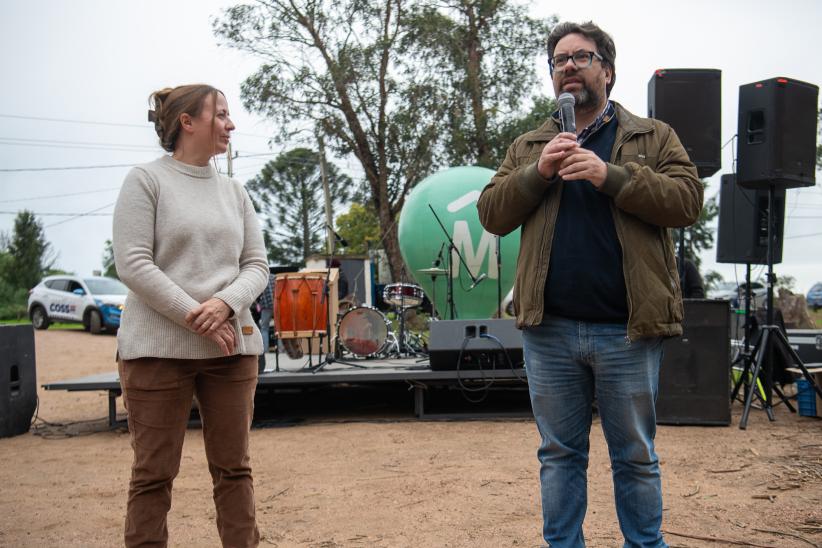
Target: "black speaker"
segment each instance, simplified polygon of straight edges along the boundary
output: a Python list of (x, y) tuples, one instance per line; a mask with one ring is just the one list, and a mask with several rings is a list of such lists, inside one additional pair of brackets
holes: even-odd
[(737, 179), (739, 184), (747, 188), (767, 188), (770, 184), (780, 188), (791, 188), (815, 185), (815, 165), (818, 87), (812, 84), (780, 77), (740, 86), (739, 94)]
[(659, 378), (659, 389), (656, 407), (658, 424), (694, 425), (729, 425), (731, 420), (730, 399), (730, 316), (729, 301), (723, 300), (685, 299), (684, 333), (682, 337), (667, 339), (664, 343), (664, 355)]
[(17, 326), (0, 326), (0, 438), (22, 434), (28, 432), (37, 403), (34, 338), (34, 333), (32, 325), (19, 325)]
[(522, 339), (521, 332), (516, 328), (514, 319), (478, 319), (476, 320), (442, 320), (430, 323), (429, 358), (432, 370), (481, 369), (507, 369), (511, 367), (523, 367)]
[[(717, 263), (767, 264), (768, 191), (764, 189), (745, 189), (736, 183), (734, 174), (726, 174), (721, 177), (719, 197), (719, 217), (717, 241)], [(774, 203), (773, 236), (773, 252), (774, 264), (781, 263), (782, 257), (785, 203), (785, 188), (775, 189)]]
[(683, 144), (691, 160), (696, 166), (700, 177), (707, 177), (717, 172), (721, 166), (721, 71), (714, 69), (661, 69), (656, 71), (648, 83), (648, 116), (668, 123), (674, 130)]

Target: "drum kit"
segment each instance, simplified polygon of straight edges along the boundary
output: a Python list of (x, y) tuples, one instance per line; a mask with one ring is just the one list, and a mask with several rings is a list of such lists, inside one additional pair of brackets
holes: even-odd
[(369, 306), (360, 306), (352, 308), (343, 314), (338, 322), (337, 333), (340, 346), (353, 356), (362, 358), (426, 356), (426, 345), (418, 335), (405, 329), (405, 315), (407, 310), (421, 306), (424, 299), (424, 292), (419, 285), (408, 283), (395, 283), (384, 286), (383, 300), (393, 307), (398, 318), (399, 329), (396, 334), (392, 329), (392, 323), (379, 309)]
[[(386, 285), (383, 291), (383, 300), (394, 309), (398, 322), (396, 333), (389, 318), (380, 310), (372, 306), (351, 304), (351, 307), (338, 307), (348, 301), (336, 301), (336, 291), (324, 292), (325, 276), (316, 272), (277, 274), (274, 294), (275, 306), (274, 321), (278, 339), (293, 343), (299, 338), (327, 337), (327, 324), (329, 315), (339, 318), (336, 324), (336, 336), (339, 347), (336, 354), (346, 354), (358, 358), (423, 357), (427, 355), (425, 342), (419, 335), (406, 329), (405, 317), (407, 312), (422, 305), (425, 295), (420, 285), (409, 283), (395, 283)], [(435, 277), (447, 273), (443, 268), (420, 269), (421, 273)], [(289, 351), (290, 357), (297, 357)], [(287, 351), (290, 346), (284, 345)]]

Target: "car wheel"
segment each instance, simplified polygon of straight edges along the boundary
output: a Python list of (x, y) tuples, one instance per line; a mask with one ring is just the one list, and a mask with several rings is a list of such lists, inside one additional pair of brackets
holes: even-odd
[(32, 310), (30, 315), (32, 323), (35, 329), (44, 330), (48, 328), (51, 323), (46, 312), (44, 308), (40, 306), (35, 306)]
[(100, 314), (97, 310), (92, 310), (89, 315), (89, 320), (90, 332), (93, 334), (100, 334), (102, 331), (102, 319)]

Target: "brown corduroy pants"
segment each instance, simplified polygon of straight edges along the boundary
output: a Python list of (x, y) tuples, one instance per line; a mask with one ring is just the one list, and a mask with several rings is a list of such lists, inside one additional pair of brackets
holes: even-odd
[(257, 356), (233, 356), (225, 358), (190, 360), (146, 358), (119, 361), (119, 371), (134, 457), (128, 495), (125, 535), (125, 547), (166, 547), (168, 541), (167, 514), (171, 506), (172, 483), (179, 470), (182, 448), (193, 397), (197, 395), (207, 458), (212, 479), (218, 531), (224, 547), (241, 548), (258, 546), (260, 536), (256, 525), (254, 495), (249, 453), (249, 433), (253, 412), (253, 401), (257, 380)]

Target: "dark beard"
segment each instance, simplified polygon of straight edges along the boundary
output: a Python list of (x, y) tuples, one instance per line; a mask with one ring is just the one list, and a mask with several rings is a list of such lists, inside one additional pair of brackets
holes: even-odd
[(586, 111), (594, 109), (600, 105), (602, 98), (598, 93), (590, 89), (587, 85), (583, 84), (582, 90), (573, 93), (575, 100), (575, 109)]

